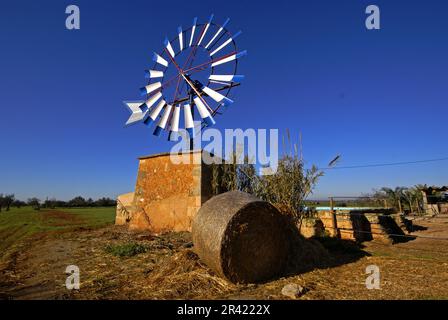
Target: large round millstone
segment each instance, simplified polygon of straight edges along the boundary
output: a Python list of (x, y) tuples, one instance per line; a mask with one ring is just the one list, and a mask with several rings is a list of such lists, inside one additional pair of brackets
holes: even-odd
[(192, 226), (192, 235), (195, 251), (201, 259), (205, 263), (218, 274), (232, 282), (241, 283), (252, 283), (270, 279), (279, 274), (283, 269), (288, 253), (287, 231), (286, 220), (274, 206), (251, 195), (240, 191), (231, 191), (213, 197), (204, 204), (195, 216)]

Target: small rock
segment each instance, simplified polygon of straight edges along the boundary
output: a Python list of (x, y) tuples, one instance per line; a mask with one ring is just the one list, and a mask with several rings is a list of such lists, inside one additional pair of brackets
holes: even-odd
[(295, 299), (303, 295), (306, 291), (306, 289), (300, 285), (294, 284), (291, 283), (286, 285), (282, 288), (281, 293), (285, 296), (292, 298), (290, 299)]

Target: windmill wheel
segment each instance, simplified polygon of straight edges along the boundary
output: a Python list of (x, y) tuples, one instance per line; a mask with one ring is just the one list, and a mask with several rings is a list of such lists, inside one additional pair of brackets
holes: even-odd
[(173, 139), (177, 134), (181, 125), (181, 113), (183, 113), (183, 124), (192, 139), (195, 134), (195, 120), (200, 119), (201, 126), (210, 126), (215, 124), (215, 117), (223, 113), (233, 101), (230, 97), (232, 89), (239, 85), (244, 76), (237, 74), (239, 59), (248, 53), (245, 51), (238, 51), (235, 39), (240, 35), (241, 31), (233, 34), (227, 29), (228, 19), (221, 25), (213, 22), (213, 14), (207, 22), (199, 25), (195, 17), (192, 26), (185, 31), (179, 26), (177, 35), (170, 40), (166, 37), (163, 49), (158, 53), (154, 53), (153, 58), (154, 64), (151, 69), (145, 70), (145, 76), (148, 80), (147, 85), (140, 89), (141, 95), (145, 97), (146, 101), (134, 102), (125, 102), (132, 113), (126, 125), (142, 122), (149, 126), (155, 123), (154, 135), (159, 136), (163, 130), (169, 131), (168, 139)]

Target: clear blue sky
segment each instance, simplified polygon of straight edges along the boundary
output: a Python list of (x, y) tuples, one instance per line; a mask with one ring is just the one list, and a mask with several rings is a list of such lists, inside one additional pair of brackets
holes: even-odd
[[(23, 199), (32, 196), (67, 199), (77, 195), (88, 197), (112, 196), (133, 190), (137, 171), (137, 156), (170, 150), (172, 144), (164, 138), (154, 138), (151, 130), (142, 125), (125, 128), (123, 124), (129, 116), (121, 101), (139, 99), (138, 88), (144, 84), (143, 70), (149, 66), (153, 52), (161, 49), (165, 35), (174, 36), (178, 25), (189, 27), (194, 16), (204, 22), (212, 12), (218, 22), (231, 17), (229, 28), (234, 31), (244, 30), (237, 43), (250, 54), (241, 62), (241, 73), (246, 75), (243, 86), (236, 91), (236, 103), (218, 120), (217, 128), (289, 128), (294, 134), (302, 130), (304, 155), (308, 162), (323, 166), (336, 154), (342, 154), (340, 166), (438, 158), (447, 156), (448, 46), (448, 1), (415, 1), (344, 0), (338, 1), (176, 1), (18, 1), (3, 2), (0, 7), (0, 119), (1, 123), (0, 192), (10, 192)], [(355, 195), (382, 186), (411, 185), (418, 183), (448, 184), (448, 161), (403, 166), (329, 171), (317, 187), (315, 197), (334, 195)], [(381, 31), (367, 31), (364, 25), (365, 7), (374, 3), (381, 8)], [(65, 29), (65, 7), (70, 4), (79, 5), (81, 12), (81, 29), (73, 32)]]

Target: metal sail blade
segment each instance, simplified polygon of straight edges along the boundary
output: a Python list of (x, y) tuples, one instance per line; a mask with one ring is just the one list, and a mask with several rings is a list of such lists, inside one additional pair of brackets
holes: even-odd
[(177, 107), (174, 107), (173, 115), (172, 116), (170, 126), (171, 127), (170, 130), (172, 132), (178, 132), (179, 130), (180, 109), (180, 106), (175, 106)]
[(164, 42), (164, 44), (166, 48), (171, 56), (172, 57), (174, 58), (175, 57), (175, 53), (169, 40), (168, 39), (167, 37)]
[(149, 109), (162, 97), (162, 93), (160, 91), (158, 92), (147, 100), (145, 103), (146, 107)]
[(149, 115), (144, 122), (145, 124), (149, 126), (150, 124), (156, 120), (166, 103), (164, 100), (161, 100), (157, 105), (150, 113)]
[(190, 138), (190, 139), (194, 137), (194, 122), (192, 114), (192, 109), (190, 105), (189, 104), (185, 104), (184, 107), (184, 118), (185, 128), (189, 134)]
[(224, 23), (218, 30), (212, 38), (207, 44), (205, 47), (205, 49), (208, 49), (209, 47), (214, 41), (221, 33), (224, 29), (230, 20), (228, 17), (227, 19)]
[(199, 97), (195, 97), (194, 100), (200, 115), (203, 120), (210, 126), (215, 124), (215, 122), (212, 116), (209, 112), (207, 108)]
[(157, 83), (153, 83), (141, 88), (140, 87), (140, 92), (142, 96), (149, 94), (154, 91), (160, 88), (161, 88), (162, 85), (161, 82), (155, 82)]
[(244, 75), (210, 75), (209, 78), (209, 80), (215, 81), (234, 82), (240, 82), (244, 79)]
[(221, 50), (238, 37), (238, 36), (243, 32), (239, 31), (237, 33), (232, 36), (232, 37), (227, 40), (216, 49), (210, 53), (210, 56), (212, 56), (219, 52)]
[(180, 25), (178, 28), (178, 33), (179, 43), (180, 51), (183, 51), (184, 47), (183, 33), (182, 28)]
[(197, 21), (197, 17), (195, 17), (193, 21), (193, 25), (192, 27), (190, 39), (189, 43), (189, 47), (193, 46), (192, 45), (195, 32), (196, 28)]
[(155, 129), (153, 133), (154, 135), (159, 136), (162, 130), (165, 129), (172, 109), (172, 105), (166, 105), (164, 113)]
[(163, 71), (153, 70), (145, 70), (145, 78), (149, 79), (154, 78), (160, 78), (164, 76), (164, 72)]
[(166, 67), (168, 67), (168, 62), (166, 60), (156, 53), (154, 53), (153, 57), (153, 61)]
[(208, 95), (210, 97), (217, 102), (222, 104), (223, 106), (227, 106), (234, 102), (230, 99), (218, 92), (206, 86), (202, 88), (202, 91)]
[(197, 45), (200, 45), (206, 34), (210, 26), (212, 20), (214, 16), (213, 14), (212, 14), (209, 19), (208, 23), (206, 25), (204, 30), (201, 35), (200, 40), (199, 40)]
[(239, 58), (243, 56), (247, 55), (247, 51), (245, 50), (243, 51), (218, 60), (211, 64), (212, 68), (213, 67), (229, 62)]

